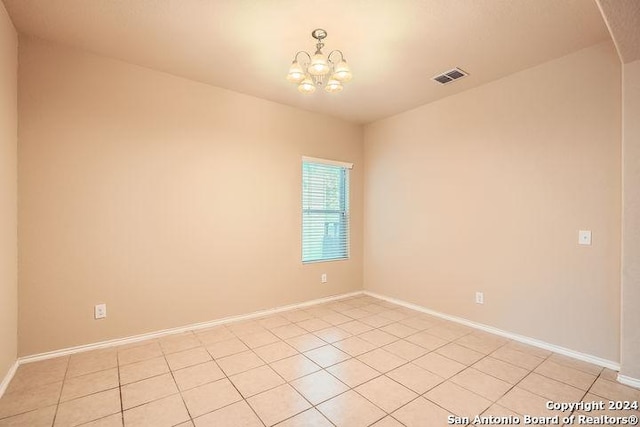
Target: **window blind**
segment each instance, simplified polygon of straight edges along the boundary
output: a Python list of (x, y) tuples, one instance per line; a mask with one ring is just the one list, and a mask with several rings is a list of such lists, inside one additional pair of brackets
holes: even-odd
[(349, 173), (350, 165), (345, 163), (305, 158), (302, 165), (302, 262), (313, 262), (345, 259), (349, 258)]

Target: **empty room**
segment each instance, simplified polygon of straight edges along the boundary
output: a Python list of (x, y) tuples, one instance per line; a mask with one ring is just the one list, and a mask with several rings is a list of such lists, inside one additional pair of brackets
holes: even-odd
[(540, 425), (637, 425), (640, 399), (640, 0), (0, 0), (0, 426), (305, 427)]

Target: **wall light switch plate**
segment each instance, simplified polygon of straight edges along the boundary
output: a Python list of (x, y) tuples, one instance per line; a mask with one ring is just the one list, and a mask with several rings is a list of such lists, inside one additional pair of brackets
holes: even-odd
[(321, 283), (327, 283), (327, 274), (325, 273), (324, 272), (321, 276)]
[(581, 245), (591, 245), (592, 237), (591, 233), (592, 234), (590, 230), (579, 230), (579, 236), (578, 243)]

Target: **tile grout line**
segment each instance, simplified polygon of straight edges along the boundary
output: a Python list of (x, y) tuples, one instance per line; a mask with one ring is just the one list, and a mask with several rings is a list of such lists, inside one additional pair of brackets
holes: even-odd
[[(539, 364), (528, 372), (525, 376), (515, 383), (497, 399), (493, 402), (495, 404), (505, 396), (519, 384), (532, 373), (533, 373), (536, 368), (547, 360), (550, 355), (547, 355)], [(505, 408), (506, 408), (515, 413), (517, 413), (516, 411), (512, 409), (505, 406)], [(483, 414), (490, 408), (486, 408), (488, 409), (482, 412)], [(503, 348), (506, 344), (502, 346), (499, 348)], [(491, 355), (487, 355), (488, 358)], [(505, 361), (504, 361), (502, 362), (509, 363)], [(521, 415), (525, 415), (523, 414), (518, 414)], [(515, 366), (517, 365), (512, 365)], [(499, 405), (502, 406), (504, 405)]]
[(59, 395), (58, 398), (58, 402), (57, 402), (55, 411), (51, 426), (53, 427), (55, 424), (57, 418), (58, 412), (62, 397), (62, 393), (63, 393), (66, 380), (66, 377), (68, 373), (70, 361), (70, 357), (68, 357), (65, 369), (65, 373), (63, 377)]
[[(301, 355), (311, 362), (320, 367), (320, 371), (315, 371), (294, 379), (291, 381), (286, 380), (281, 374), (271, 367), (269, 363), (267, 362), (257, 354), (255, 355), (258, 357), (283, 380), (285, 385), (288, 385), (297, 393), (311, 405), (311, 407), (304, 410), (278, 422), (275, 425), (280, 424), (299, 415), (304, 412), (308, 411), (310, 409), (315, 409), (326, 419), (334, 426), (336, 425), (325, 417), (323, 413), (316, 408), (317, 405), (315, 405), (310, 401), (291, 384), (291, 382), (309, 375), (312, 375), (318, 372), (325, 371), (326, 373), (326, 369), (317, 364), (302, 352), (296, 348), (287, 343), (284, 339), (278, 337), (280, 341), (285, 343), (295, 349), (299, 353), (296, 355)], [(305, 335), (310, 334), (317, 337), (327, 345), (327, 342), (320, 337), (319, 337), (310, 331), (306, 330), (305, 329), (306, 333), (288, 338), (289, 339), (300, 337)], [(264, 425), (264, 422), (258, 415), (253, 407), (247, 402), (248, 406), (253, 410), (256, 415)], [(269, 389), (256, 394), (255, 396), (266, 391), (272, 390), (284, 384), (276, 386)], [(292, 321), (291, 324), (297, 325), (298, 324)], [(238, 340), (239, 338), (242, 342), (242, 338), (238, 335)], [(253, 348), (250, 348), (251, 351), (255, 353)], [(310, 319), (315, 318), (319, 318), (314, 316)], [(309, 319), (306, 319), (299, 322), (302, 322)], [(303, 327), (297, 326), (303, 329)], [(294, 355), (289, 357), (295, 357)], [(260, 348), (259, 346), (255, 348)], [(307, 351), (314, 350), (311, 349)], [(283, 358), (282, 360), (287, 359)], [(287, 325), (282, 325), (285, 326)], [(245, 344), (246, 346), (246, 341)], [(319, 348), (321, 347), (316, 347)], [(273, 363), (276, 361), (272, 362)], [(248, 371), (243, 371), (246, 372)], [(334, 396), (329, 399), (334, 397)]]
[[(262, 420), (253, 407), (248, 401), (248, 398), (245, 398), (235, 384), (229, 377), (222, 367), (219, 367), (225, 376), (225, 377), (234, 388), (248, 407), (249, 407), (252, 412), (256, 417), (262, 424), (262, 425), (266, 427), (266, 423)], [(235, 332), (231, 331), (230, 332), (238, 339), (246, 345), (248, 346)], [(269, 366), (265, 361), (250, 348), (250, 349), (262, 362), (266, 364), (266, 366)], [(249, 370), (238, 373), (239, 374), (245, 372), (249, 372), (247, 371)], [(212, 358), (214, 356), (210, 354)], [(209, 413), (215, 412), (215, 410), (211, 412)], [(277, 371), (276, 374), (278, 374)], [(215, 362), (215, 357), (214, 360)]]
[[(162, 353), (164, 360), (167, 365), (170, 374), (179, 396), (187, 412), (188, 417), (190, 422), (195, 426), (195, 423), (187, 405), (182, 394), (179, 386), (175, 378), (174, 372), (171, 367), (167, 358), (167, 354), (161, 344), (161, 340), (158, 340), (158, 344)], [(189, 331), (190, 334), (194, 335), (194, 338), (197, 339), (192, 331)], [(124, 410), (123, 412), (123, 423), (124, 421)], [(190, 349), (186, 349), (183, 351), (187, 351)], [(181, 424), (187, 421), (185, 421), (180, 423)], [(178, 334), (173, 336), (179, 336)]]
[(120, 416), (121, 426), (124, 427), (124, 410), (123, 406), (122, 385), (120, 367), (120, 361), (118, 352), (116, 349), (116, 361), (118, 376), (118, 385), (120, 401)]

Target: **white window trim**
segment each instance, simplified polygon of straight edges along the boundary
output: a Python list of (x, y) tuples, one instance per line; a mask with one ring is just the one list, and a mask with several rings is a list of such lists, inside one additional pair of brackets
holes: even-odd
[(336, 166), (343, 167), (347, 169), (353, 169), (353, 163), (346, 162), (334, 160), (319, 158), (314, 157), (302, 156), (302, 162), (308, 162), (324, 164)]

